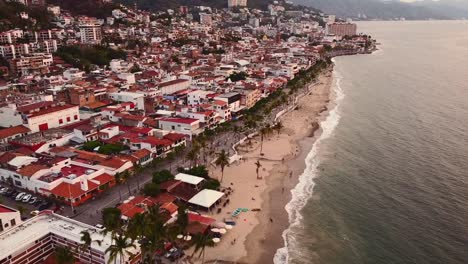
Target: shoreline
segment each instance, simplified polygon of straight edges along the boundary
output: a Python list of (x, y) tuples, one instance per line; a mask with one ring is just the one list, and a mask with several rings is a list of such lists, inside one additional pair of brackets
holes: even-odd
[[(292, 200), (292, 191), (299, 182), (299, 178), (306, 168), (306, 159), (313, 146), (322, 133), (322, 128), (319, 124), (328, 117), (330, 109), (334, 106), (332, 87), (333, 83), (333, 66), (319, 76), (325, 75), (326, 81), (325, 86), (323, 91), (318, 91), (326, 94), (316, 94), (315, 85), (312, 89), (312, 93), (303, 97), (299, 100), (300, 105), (306, 104), (319, 98), (313, 98), (319, 96), (320, 103), (316, 112), (312, 113), (305, 109), (306, 121), (313, 120), (309, 131), (296, 131), (297, 135), (291, 142), (298, 150), (297, 155), (287, 161), (286, 165), (292, 174), (292, 178), (272, 177), (269, 179), (272, 187), (268, 191), (264, 193), (264, 203), (270, 214), (274, 219), (278, 219), (277, 223), (268, 226), (269, 219), (265, 217), (261, 218), (260, 223), (247, 237), (246, 243), (246, 247), (249, 248), (248, 255), (243, 257), (241, 262), (250, 263), (272, 263), (277, 250), (285, 246), (283, 236), (283, 232), (290, 227), (289, 214), (284, 207)], [(263, 244), (260, 253), (254, 242), (257, 236), (263, 236), (264, 239), (268, 238), (268, 243)], [(275, 194), (281, 193), (284, 186), (286, 195), (279, 196)], [(286, 114), (283, 118), (289, 118)], [(312, 138), (310, 135), (311, 131), (313, 134)]]
[[(280, 118), (285, 128), (279, 133), (275, 133), (263, 142), (263, 156), (259, 155), (260, 142), (258, 137), (251, 138), (251, 144), (246, 143), (238, 148), (240, 154), (244, 157), (244, 161), (238, 162), (225, 169), (223, 186), (233, 186), (235, 191), (230, 198), (231, 202), (221, 214), (213, 216), (220, 221), (231, 216), (227, 214), (239, 207), (260, 208), (261, 212), (252, 212), (244, 213), (236, 219), (238, 223), (233, 230), (222, 237), (224, 241), (215, 247), (206, 249), (206, 262), (231, 263), (272, 263), (277, 249), (284, 247), (284, 241), (281, 233), (289, 227), (289, 216), (285, 208), (286, 204), (292, 199), (291, 190), (298, 184), (299, 178), (306, 167), (305, 160), (313, 145), (322, 132), (319, 124), (328, 116), (329, 108), (332, 103), (333, 65), (318, 76), (318, 84), (312, 86), (311, 91), (298, 100), (298, 108), (287, 113)], [(257, 179), (255, 161), (262, 163), (258, 173), (262, 179)], [(222, 175), (218, 168), (214, 173), (218, 176)]]

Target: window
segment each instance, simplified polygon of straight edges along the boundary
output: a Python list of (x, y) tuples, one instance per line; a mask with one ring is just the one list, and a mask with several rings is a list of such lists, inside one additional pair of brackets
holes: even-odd
[(74, 120), (78, 120), (78, 115), (74, 115)]
[(59, 119), (59, 124), (62, 124), (63, 123), (63, 119)]
[(71, 118), (69, 117), (66, 118), (67, 122), (70, 122)]
[(11, 222), (11, 226), (15, 226), (16, 224), (16, 223), (15, 219), (12, 219)]

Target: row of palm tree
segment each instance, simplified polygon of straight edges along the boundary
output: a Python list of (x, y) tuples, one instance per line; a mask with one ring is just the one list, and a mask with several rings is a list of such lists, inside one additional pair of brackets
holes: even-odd
[[(129, 256), (130, 259), (136, 256), (130, 251), (137, 248), (136, 243), (139, 244), (141, 263), (155, 263), (155, 253), (159, 250), (163, 251), (167, 242), (169, 242), (174, 246), (180, 246), (177, 237), (180, 234), (187, 235), (186, 230), (189, 223), (187, 211), (183, 206), (179, 207), (177, 220), (171, 224), (165, 224), (169, 216), (166, 211), (156, 205), (148, 208), (146, 212), (142, 214), (137, 214), (126, 224), (122, 221), (120, 209), (114, 208), (107, 208), (103, 210), (103, 224), (105, 227), (104, 235), (110, 235), (112, 240), (111, 244), (104, 252), (109, 255), (109, 263), (116, 264), (119, 259), (121, 264), (124, 263), (125, 256)], [(199, 258), (202, 257), (202, 263), (204, 262), (205, 252), (205, 248), (214, 246), (211, 234), (195, 234), (193, 238), (188, 246), (195, 246), (192, 256), (199, 251)], [(101, 245), (102, 241), (93, 239), (88, 231), (81, 231), (81, 243), (77, 249), (79, 251), (90, 251), (94, 243)], [(73, 263), (73, 255), (68, 248), (58, 248), (56, 251), (56, 259), (59, 264)], [(92, 262), (92, 254), (89, 254), (91, 258), (90, 262)]]

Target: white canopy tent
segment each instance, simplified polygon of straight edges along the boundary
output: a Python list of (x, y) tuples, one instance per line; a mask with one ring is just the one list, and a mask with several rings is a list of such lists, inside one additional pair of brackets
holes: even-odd
[(188, 201), (191, 204), (199, 206), (204, 208), (209, 209), (219, 200), (225, 195), (223, 192), (219, 192), (214, 190), (206, 189), (204, 189), (197, 194)]

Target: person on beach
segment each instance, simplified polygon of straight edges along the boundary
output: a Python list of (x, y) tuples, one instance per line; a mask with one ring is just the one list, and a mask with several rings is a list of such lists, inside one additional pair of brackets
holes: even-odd
[(273, 220), (270, 216), (270, 219), (269, 219), (272, 224), (273, 222)]

